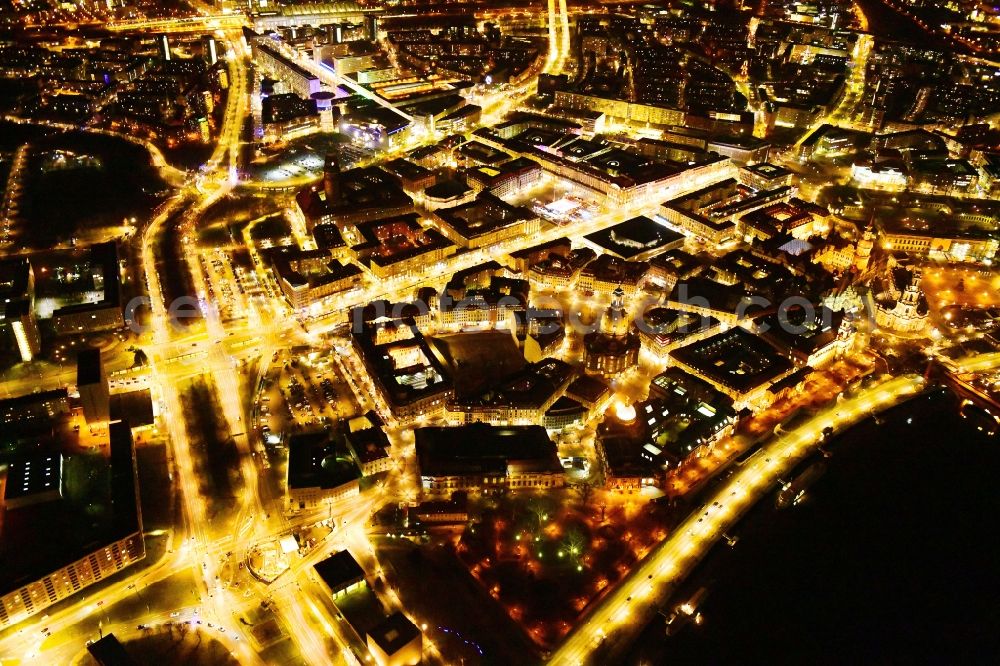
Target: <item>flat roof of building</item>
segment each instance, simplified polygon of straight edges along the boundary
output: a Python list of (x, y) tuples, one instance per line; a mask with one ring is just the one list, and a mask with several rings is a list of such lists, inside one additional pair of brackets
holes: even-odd
[(318, 79), (318, 76), (307, 70), (285, 56), (275, 48), (265, 42), (266, 37), (259, 37), (251, 42), (257, 48), (266, 53), (271, 57), (280, 62), (297, 76), (309, 81)]
[(363, 464), (388, 457), (388, 450), (391, 445), (386, 433), (379, 427), (370, 427), (347, 432), (345, 438), (358, 460)]
[[(109, 425), (109, 456), (98, 453), (63, 455), (63, 492), (61, 498), (55, 501), (28, 505), (13, 511), (5, 511), (0, 529), (0, 560), (4, 563), (0, 571), (0, 596), (37, 580), (109, 544), (141, 531), (142, 527), (131, 428), (126, 421)], [(45, 455), (56, 456), (60, 451), (52, 449)]]
[(97, 663), (101, 666), (138, 666), (138, 662), (131, 657), (122, 644), (113, 633), (108, 633), (98, 640), (91, 642), (87, 645), (87, 650)]
[(153, 425), (155, 419), (153, 401), (149, 388), (119, 393), (110, 395), (110, 406), (111, 420), (127, 420), (132, 428), (138, 428)]
[(335, 553), (326, 559), (315, 564), (314, 569), (326, 585), (335, 593), (348, 587), (352, 584), (364, 579), (364, 571), (350, 552), (346, 550), (342, 550)]
[(321, 184), (313, 185), (299, 192), (296, 196), (298, 203), (308, 217), (317, 218), (326, 214), (339, 215), (350, 215), (367, 210), (380, 209), (390, 211), (412, 205), (412, 200), (401, 188), (396, 178), (378, 167), (366, 167), (343, 171), (338, 175), (340, 199), (336, 201), (327, 201), (325, 192)]
[(26, 257), (0, 260), (0, 299), (10, 299), (28, 296), (31, 271), (31, 265)]
[(574, 380), (569, 386), (567, 390), (567, 395), (574, 397), (591, 404), (595, 404), (605, 397), (610, 395), (610, 387), (607, 382), (597, 377), (589, 375), (581, 375)]
[(643, 312), (641, 319), (641, 323), (637, 320), (638, 327), (641, 333), (655, 340), (661, 344), (665, 344), (680, 340), (690, 335), (703, 332), (720, 323), (717, 319), (710, 316), (663, 307), (656, 307)]
[(401, 612), (395, 612), (367, 632), (370, 637), (386, 655), (392, 655), (421, 635), (420, 629)]
[(446, 180), (427, 187), (424, 191), (425, 196), (429, 198), (446, 200), (460, 197), (472, 191), (470, 187), (465, 183), (456, 179), (446, 179)]
[[(393, 320), (392, 325), (409, 327), (410, 334), (408, 338), (384, 344), (376, 344), (376, 336), (379, 328), (386, 323), (377, 321), (379, 315), (388, 316), (393, 305), (386, 303), (386, 309), (363, 307), (360, 315), (364, 321), (361, 331), (354, 334), (354, 339), (361, 351), (362, 358), (374, 380), (382, 390), (391, 407), (401, 407), (431, 396), (443, 394), (452, 390), (453, 382), (444, 365), (443, 361), (414, 324), (412, 317), (428, 310), (415, 304), (406, 304), (407, 314), (402, 312)], [(419, 376), (420, 382), (409, 381)]]
[(483, 407), (487, 406), (531, 408), (537, 408), (552, 398), (555, 393), (575, 374), (574, 367), (559, 359), (550, 358), (529, 364), (514, 374), (496, 381), (477, 394), (456, 401), (460, 407)]
[(398, 158), (382, 164), (382, 168), (388, 172), (402, 179), (414, 180), (424, 178), (433, 177), (434, 173), (430, 170), (424, 167), (403, 158)]
[(489, 192), (484, 191), (480, 193), (474, 201), (454, 207), (437, 209), (434, 214), (464, 239), (472, 239), (483, 236), (503, 228), (533, 219), (537, 216), (527, 208), (512, 206)]
[(420, 474), (424, 476), (441, 476), (475, 474), (506, 474), (508, 463), (512, 462), (541, 471), (557, 472), (562, 470), (558, 458), (555, 444), (550, 440), (544, 427), (535, 425), (527, 426), (494, 426), (482, 423), (474, 423), (456, 427), (425, 427), (415, 429), (416, 448)]
[(833, 342), (836, 338), (839, 327), (844, 315), (843, 312), (834, 312), (822, 304), (809, 309), (799, 306), (792, 307), (761, 318), (756, 322), (758, 326), (766, 326), (766, 332), (762, 332), (762, 337), (779, 349), (784, 349), (797, 354), (807, 356)]
[(63, 455), (58, 453), (50, 454), (39, 453), (21, 457), (12, 461), (8, 466), (6, 480), (4, 488), (4, 502), (8, 503), (48, 493), (61, 493), (61, 482)]
[(102, 363), (100, 349), (84, 349), (79, 352), (77, 358), (77, 386), (86, 386), (100, 383), (102, 379)]
[(623, 259), (630, 260), (641, 256), (648, 257), (650, 254), (678, 247), (684, 242), (685, 236), (644, 216), (637, 216), (606, 229), (589, 234), (585, 238), (589, 241)]
[(319, 249), (333, 249), (346, 247), (346, 243), (343, 238), (340, 231), (335, 224), (324, 223), (316, 225), (313, 230), (313, 237)]
[(359, 234), (364, 238), (364, 242), (353, 247), (360, 261), (367, 261), (380, 266), (389, 266), (435, 250), (455, 245), (435, 229), (422, 227), (418, 222), (419, 216), (413, 212), (403, 215), (360, 223), (356, 227)]
[(591, 276), (596, 280), (607, 282), (617, 282), (623, 285), (637, 285), (649, 270), (648, 263), (625, 260), (609, 254), (601, 254), (582, 268), (582, 273)]
[(329, 432), (324, 430), (293, 435), (288, 440), (288, 459), (287, 482), (289, 488), (301, 488), (318, 487), (326, 489), (334, 488), (359, 478), (361, 473), (356, 464), (346, 451), (337, 447)]
[(672, 351), (671, 356), (684, 363), (706, 378), (740, 393), (747, 393), (791, 370), (791, 362), (777, 353), (775, 349), (761, 338), (738, 326)]

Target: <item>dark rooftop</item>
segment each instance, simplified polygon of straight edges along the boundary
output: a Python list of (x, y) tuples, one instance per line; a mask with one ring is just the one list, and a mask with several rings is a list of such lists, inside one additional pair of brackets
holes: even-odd
[(489, 473), (505, 475), (509, 461), (530, 465), (540, 470), (557, 471), (561, 470), (555, 446), (542, 426), (493, 426), (481, 423), (475, 423), (457, 427), (425, 427), (415, 429), (417, 458), (421, 475), (430, 476)]
[(90, 654), (99, 666), (138, 666), (138, 662), (133, 659), (125, 649), (121, 642), (117, 639), (113, 633), (110, 633), (97, 640), (88, 644), (87, 649)]
[(101, 381), (101, 372), (102, 366), (101, 357), (101, 353), (99, 349), (84, 349), (79, 352), (77, 358), (77, 386), (86, 386), (96, 384)]
[[(7, 470), (6, 482), (4, 488), (4, 500), (5, 504), (52, 492), (60, 492), (63, 456), (59, 454), (49, 454), (37, 453), (32, 455), (24, 456), (10, 463)], [(7, 507), (8, 512), (13, 507)]]
[(653, 254), (680, 247), (684, 243), (685, 236), (644, 216), (638, 216), (606, 229), (584, 236), (587, 240), (623, 259), (630, 260), (640, 257), (647, 258)]
[(388, 655), (392, 655), (419, 636), (421, 631), (401, 612), (396, 612), (389, 616), (382, 622), (368, 631), (368, 634), (377, 645)]
[(782, 375), (793, 368), (789, 360), (777, 354), (776, 350), (762, 339), (740, 327), (735, 327), (729, 330), (691, 344), (671, 352), (671, 356), (693, 368), (702, 376), (740, 393), (746, 393)]
[(111, 542), (117, 541), (142, 530), (135, 473), (135, 458), (130, 426), (125, 422), (116, 422), (109, 426), (109, 454), (107, 458), (100, 454), (76, 454), (63, 457), (63, 494), (59, 500), (25, 506), (15, 511), (5, 512), (0, 533), (0, 561), (4, 562), (0, 576), (0, 594), (5, 594), (25, 584), (39, 579)]
[(332, 555), (328, 558), (314, 565), (314, 569), (320, 577), (331, 589), (335, 593), (349, 586), (354, 583), (364, 579), (364, 571), (348, 550), (342, 550)]
[(304, 488), (309, 487), (334, 488), (358, 478), (361, 473), (347, 451), (338, 449), (327, 430), (315, 432), (293, 435), (288, 441), (288, 465), (287, 478), (289, 488)]

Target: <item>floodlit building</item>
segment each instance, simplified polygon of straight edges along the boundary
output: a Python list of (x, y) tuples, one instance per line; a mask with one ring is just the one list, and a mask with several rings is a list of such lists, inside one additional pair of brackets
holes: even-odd
[(423, 427), (415, 430), (418, 471), (424, 492), (449, 494), (457, 490), (511, 491), (562, 487), (565, 482), (564, 472), (558, 458), (555, 446), (542, 426), (491, 426), (481, 422), (457, 427)]
[(429, 308), (400, 308), (394, 312), (390, 304), (384, 302), (385, 307), (379, 308), (377, 303), (365, 308), (357, 308), (351, 312), (352, 342), (373, 382), (377, 393), (393, 417), (403, 422), (443, 412), (447, 401), (453, 393), (453, 384), (440, 353), (430, 345), (414, 322), (411, 309), (420, 310), (418, 316), (429, 316)]
[[(0, 558), (4, 563), (0, 576), (0, 626), (5, 628), (22, 621), (141, 560), (145, 554), (137, 472), (131, 429), (127, 421), (110, 423), (108, 456), (102, 468), (90, 468), (91, 472), (107, 478), (107, 485), (99, 484), (82, 500), (63, 492), (66, 474), (80, 474), (79, 455), (45, 454), (22, 458), (8, 469), (5, 485), (3, 522), (0, 528)], [(102, 518), (84, 517), (96, 505), (106, 510)], [(88, 521), (86, 533), (80, 534), (79, 526), (84, 519)]]
[(766, 402), (766, 391), (769, 386), (794, 371), (794, 365), (761, 338), (738, 326), (671, 351), (670, 355), (675, 364), (691, 374), (704, 380), (732, 399), (737, 407), (758, 406)]
[(366, 633), (367, 645), (376, 663), (380, 666), (416, 666), (422, 662), (422, 635), (420, 629), (415, 625), (401, 612), (395, 612)]
[(89, 256), (85, 260), (87, 268), (87, 279), (91, 283), (93, 292), (99, 295), (96, 299), (64, 306), (53, 313), (52, 322), (58, 334), (68, 334), (91, 333), (122, 328), (125, 322), (121, 299), (121, 278), (118, 245), (112, 241), (91, 246), (87, 251)]
[(41, 341), (34, 309), (34, 273), (31, 265), (27, 258), (19, 258), (0, 261), (0, 327), (8, 327), (14, 338), (22, 362), (31, 362), (41, 352)]
[(360, 470), (348, 451), (337, 446), (327, 431), (293, 435), (288, 442), (288, 464), (286, 480), (286, 510), (290, 513), (316, 508), (359, 495)]
[(875, 321), (878, 326), (898, 333), (915, 334), (923, 330), (928, 320), (929, 310), (925, 295), (920, 287), (922, 272), (919, 267), (911, 270), (901, 269), (894, 272), (886, 281), (886, 289), (875, 294)]
[(564, 393), (576, 374), (572, 366), (558, 359), (545, 359), (537, 363), (530, 363), (520, 371), (491, 384), (484, 390), (474, 395), (448, 401), (448, 413), (463, 419), (465, 423), (482, 422), (496, 425), (525, 424), (541, 424), (547, 413)]
[(329, 590), (334, 600), (346, 595), (355, 590), (367, 585), (364, 571), (349, 551), (343, 550), (335, 553), (326, 559), (319, 562), (313, 567), (319, 577)]
[(619, 286), (612, 294), (612, 300), (601, 321), (600, 330), (587, 334), (584, 338), (584, 361), (586, 373), (607, 376), (617, 376), (636, 365), (641, 344), (624, 304), (625, 291)]
[(352, 419), (348, 422), (348, 428), (345, 434), (346, 443), (365, 477), (388, 471), (391, 465), (391, 458), (389, 452), (391, 447), (390, 442), (383, 428), (383, 423), (372, 410), (363, 415)]

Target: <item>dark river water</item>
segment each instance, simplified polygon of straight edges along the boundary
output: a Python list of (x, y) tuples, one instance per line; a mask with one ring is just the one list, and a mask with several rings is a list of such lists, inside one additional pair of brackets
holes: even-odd
[(869, 664), (924, 663), (943, 664), (1000, 663), (1000, 540), (997, 535), (1000, 512), (1000, 438), (987, 438), (957, 412), (955, 398), (944, 392), (916, 399), (883, 415), (881, 425), (869, 420), (830, 442), (827, 472), (809, 487), (805, 503), (783, 510), (775, 509), (773, 495), (760, 503), (734, 531), (740, 540), (733, 547), (717, 546), (688, 582), (685, 596), (704, 586), (707, 590), (699, 609), (705, 617), (701, 625), (690, 624), (668, 638), (661, 618), (648, 625), (627, 659), (628, 664)]

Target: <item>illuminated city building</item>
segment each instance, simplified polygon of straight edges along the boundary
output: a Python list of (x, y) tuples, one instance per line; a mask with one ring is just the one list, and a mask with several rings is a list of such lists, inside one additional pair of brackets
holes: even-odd
[(529, 364), (519, 372), (489, 384), (488, 388), (474, 395), (454, 398), (448, 402), (448, 411), (451, 416), (462, 420), (466, 423), (481, 422), (500, 426), (541, 424), (547, 413), (565, 392), (576, 374), (572, 366), (558, 359), (547, 359)]
[(404, 191), (412, 195), (423, 191), (436, 183), (437, 177), (433, 171), (413, 162), (402, 158), (398, 158), (382, 164), (382, 168), (389, 173), (398, 178)]
[[(306, 250), (283, 248), (274, 249), (266, 254), (267, 259), (273, 268), (279, 287), (294, 309), (305, 310), (322, 299), (336, 293), (343, 292), (360, 284), (363, 271), (356, 265), (339, 261), (333, 258), (334, 252), (327, 249)], [(322, 226), (315, 227), (314, 232)]]
[(294, 93), (301, 98), (309, 99), (313, 94), (321, 91), (321, 81), (317, 75), (307, 70), (280, 52), (278, 44), (269, 37), (256, 34), (252, 30), (246, 29), (247, 41), (251, 47), (252, 56), (255, 63), (260, 67), (261, 71), (270, 77), (281, 82), (289, 93)]
[(786, 201), (792, 196), (792, 189), (786, 186), (750, 194), (742, 193), (736, 179), (729, 178), (674, 200), (663, 203), (660, 207), (660, 214), (667, 222), (688, 232), (717, 244), (723, 244), (735, 237), (737, 233), (736, 220), (760, 208)]
[(875, 321), (878, 326), (894, 332), (906, 334), (916, 334), (923, 330), (927, 323), (929, 310), (924, 294), (920, 287), (922, 272), (919, 267), (911, 270), (899, 269), (883, 282), (885, 289), (876, 293), (874, 297), (875, 309)]
[(601, 249), (619, 258), (629, 261), (642, 262), (662, 253), (682, 247), (686, 236), (644, 216), (638, 216), (603, 230), (589, 234), (585, 237), (587, 241)]
[(321, 117), (315, 100), (308, 98), (304, 99), (293, 93), (269, 95), (262, 100), (262, 119), (264, 131), (263, 141), (268, 142), (292, 139), (319, 130)]
[(395, 612), (366, 633), (366, 642), (377, 666), (417, 666), (422, 663), (423, 647), (421, 630), (401, 612)]
[[(433, 494), (450, 494), (456, 490), (513, 491), (562, 487), (565, 483), (564, 471), (557, 455), (555, 446), (542, 426), (493, 426), (482, 423), (471, 424), (452, 428), (434, 427), (422, 427), (415, 430), (418, 471), (423, 491)], [(469, 446), (468, 442), (476, 442), (476, 446)]]
[(114, 241), (91, 246), (87, 251), (86, 263), (88, 268), (86, 279), (82, 281), (96, 297), (87, 297), (85, 301), (71, 304), (55, 310), (52, 317), (53, 326), (58, 334), (77, 334), (85, 332), (90, 333), (122, 328), (125, 324), (121, 298), (121, 279), (118, 246)]
[(34, 312), (31, 308), (31, 300), (20, 300), (1, 304), (4, 310), (0, 315), (0, 323), (7, 323), (12, 331), (20, 357), (23, 362), (30, 362), (41, 352), (41, 341)]
[(355, 169), (342, 172), (338, 161), (334, 156), (328, 156), (321, 184), (305, 188), (296, 195), (296, 204), (304, 216), (310, 229), (319, 224), (334, 224), (343, 231), (362, 223), (405, 215), (413, 211), (413, 200), (402, 190), (397, 179), (381, 169), (374, 167)]
[(669, 352), (676, 365), (694, 376), (704, 380), (732, 399), (737, 408), (762, 406), (768, 402), (767, 387), (794, 371), (794, 365), (761, 338), (737, 326), (728, 330)]
[(889, 224), (882, 224), (879, 229), (880, 245), (883, 250), (890, 253), (904, 253), (937, 261), (950, 262), (967, 262), (990, 263), (996, 256), (1000, 243), (994, 234), (984, 228), (959, 230), (960, 224), (944, 222), (922, 231)]
[(364, 415), (349, 420), (345, 440), (363, 476), (372, 476), (389, 470), (392, 462), (389, 450), (391, 445), (384, 430), (384, 424), (372, 410)]
[(587, 263), (579, 272), (579, 276), (576, 282), (576, 288), (584, 293), (608, 296), (613, 296), (616, 291), (621, 290), (626, 297), (631, 298), (637, 294), (649, 269), (648, 263), (631, 261), (620, 259), (610, 254), (601, 254), (595, 259)]
[(332, 441), (330, 433), (322, 431), (292, 435), (288, 442), (288, 463), (286, 479), (286, 512), (291, 513), (317, 508), (344, 499), (355, 497), (359, 494), (360, 469), (348, 451)]
[(624, 304), (625, 291), (619, 286), (612, 294), (611, 303), (601, 319), (600, 330), (587, 334), (584, 338), (584, 365), (587, 373), (608, 376), (617, 376), (636, 365), (641, 344), (639, 337), (634, 330)]
[(516, 158), (495, 166), (479, 166), (471, 168), (465, 171), (466, 180), (472, 188), (478, 192), (486, 190), (498, 197), (510, 196), (524, 191), (538, 182), (541, 178), (543, 170), (537, 162), (524, 158)]
[(775, 189), (784, 186), (791, 186), (793, 174), (790, 170), (772, 163), (763, 162), (741, 166), (738, 171), (738, 179), (740, 183), (759, 191)]
[(676, 310), (664, 307), (654, 307), (641, 313), (642, 325), (638, 327), (639, 335), (643, 348), (661, 361), (669, 361), (669, 352), (684, 344), (715, 334), (721, 329), (721, 323), (713, 317), (695, 313)]
[(458, 206), (469, 203), (475, 200), (478, 193), (464, 182), (454, 179), (447, 179), (427, 187), (423, 192), (422, 203), (430, 212), (439, 208), (446, 208)]
[(788, 200), (757, 209), (740, 217), (737, 224), (737, 231), (741, 237), (749, 242), (764, 241), (785, 234), (797, 239), (804, 240), (820, 235), (824, 235), (830, 228), (830, 212), (818, 205), (808, 203), (796, 198)]
[(840, 336), (848, 330), (841, 327), (846, 313), (832, 311), (821, 305), (806, 308), (801, 306), (788, 307), (754, 321), (754, 327), (762, 337), (797, 366), (820, 367), (843, 352), (846, 341)]
[[(0, 580), (0, 627), (7, 627), (22, 621), (141, 560), (145, 554), (137, 472), (131, 429), (127, 422), (119, 421), (110, 424), (108, 453), (103, 472), (109, 480), (107, 486), (80, 498), (69, 497), (63, 491), (67, 474), (80, 474), (80, 465), (72, 455), (50, 454), (25, 458), (8, 469), (5, 486), (3, 526), (0, 530), (0, 553), (5, 564)], [(93, 522), (93, 508), (97, 504), (107, 509), (106, 517), (89, 524), (86, 533), (81, 535), (78, 526), (88, 511)], [(42, 533), (37, 530), (39, 523), (48, 526)]]
[(362, 242), (352, 246), (350, 251), (354, 259), (374, 277), (382, 280), (392, 277), (420, 272), (455, 253), (458, 247), (438, 230), (421, 226), (415, 213), (401, 216), (357, 223), (353, 231)]
[[(412, 317), (362, 308), (351, 312), (353, 345), (364, 365), (378, 394), (396, 420), (406, 422), (443, 412), (447, 401), (452, 396), (453, 384), (440, 353), (430, 345), (415, 324)], [(381, 341), (381, 332), (387, 328), (400, 332), (388, 341)]]
[(439, 208), (435, 210), (434, 216), (443, 235), (457, 245), (466, 248), (473, 249), (501, 243), (512, 239), (536, 234), (540, 227), (540, 218), (526, 207), (514, 207), (490, 192), (481, 192), (474, 201), (451, 208)]
[(41, 352), (41, 341), (34, 309), (34, 273), (29, 261), (25, 258), (0, 261), (0, 327), (9, 328), (17, 347), (22, 362), (31, 362)]
[(547, 129), (537, 130), (529, 129), (510, 139), (505, 140), (487, 130), (476, 131), (477, 140), (498, 149), (510, 151), (539, 163), (546, 171), (603, 193), (613, 205), (628, 205), (653, 197), (672, 196), (692, 189), (692, 184), (712, 182), (731, 175), (733, 170), (731, 161), (714, 153), (705, 153), (694, 163), (660, 161), (634, 151), (630, 146), (613, 143), (602, 137), (588, 140), (573, 134), (564, 134)]

